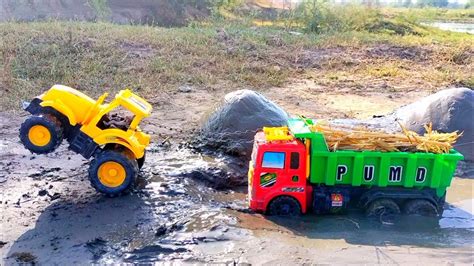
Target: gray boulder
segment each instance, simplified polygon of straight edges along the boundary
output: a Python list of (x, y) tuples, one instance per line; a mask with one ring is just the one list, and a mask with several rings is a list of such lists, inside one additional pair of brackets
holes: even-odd
[(443, 132), (448, 132), (457, 131), (463, 132), (463, 136), (456, 142), (455, 148), (465, 156), (465, 160), (474, 161), (474, 93), (471, 89), (465, 88), (455, 88), (443, 90), (406, 106), (402, 107), (393, 114), (398, 119), (409, 129), (419, 133), (425, 133), (423, 126), (431, 121), (434, 129)]
[(209, 118), (202, 128), (200, 138), (201, 144), (221, 149), (227, 152), (235, 153), (243, 156), (250, 157), (254, 136), (256, 132), (266, 126), (279, 126), (286, 125), (288, 117), (287, 113), (277, 105), (260, 94), (251, 90), (238, 90), (225, 95), (224, 99), (215, 112), (211, 114)]

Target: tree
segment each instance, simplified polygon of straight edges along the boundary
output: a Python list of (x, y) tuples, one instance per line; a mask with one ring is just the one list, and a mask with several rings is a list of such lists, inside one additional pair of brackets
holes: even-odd
[(467, 9), (470, 8), (474, 8), (474, 0), (472, 0), (468, 1), (465, 5), (466, 10)]

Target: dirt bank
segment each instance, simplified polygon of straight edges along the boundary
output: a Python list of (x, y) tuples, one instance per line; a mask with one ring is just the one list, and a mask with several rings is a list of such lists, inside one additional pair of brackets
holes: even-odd
[[(222, 156), (206, 156), (181, 147), (180, 143), (188, 139), (224, 92), (211, 93), (205, 89), (194, 88), (191, 92), (173, 94), (150, 100), (155, 106), (154, 114), (144, 125), (145, 130), (154, 132), (154, 143), (148, 151), (147, 160), (136, 189), (129, 195), (117, 198), (107, 198), (95, 192), (87, 179), (87, 161), (62, 147), (52, 155), (40, 156), (33, 155), (21, 147), (16, 133), (23, 118), (7, 113), (0, 113), (0, 161), (1, 221), (0, 252), (4, 265), (19, 262), (37, 262), (41, 264), (145, 262), (174, 260), (190, 262), (271, 264), (318, 263), (459, 263), (473, 263), (472, 247), (474, 234), (472, 209), (473, 183), (469, 178), (455, 178), (448, 192), (447, 207), (441, 220), (402, 220), (394, 225), (383, 225), (369, 221), (358, 212), (340, 216), (320, 216), (308, 215), (296, 220), (272, 219), (246, 211), (246, 187), (224, 188), (210, 188), (206, 179), (224, 173), (245, 178), (245, 165), (235, 159)], [(425, 91), (413, 91), (406, 93), (373, 92), (356, 94), (339, 91), (321, 93), (314, 87), (301, 85), (306, 83), (296, 82), (291, 86), (261, 91), (270, 99), (277, 102), (292, 113), (325, 118), (344, 118), (353, 109), (352, 117), (365, 118), (390, 112), (394, 108), (426, 95)]]
[(0, 22), (11, 21), (33, 21), (53, 19), (65, 20), (94, 21), (108, 21), (121, 24), (143, 24), (167, 26), (182, 26), (187, 24), (191, 20), (208, 16), (210, 11), (207, 1), (195, 1), (191, 3), (161, 0), (136, 0), (132, 2), (123, 0), (96, 1), (82, 0), (66, 0), (58, 1), (54, 0), (28, 1), (0, 0)]

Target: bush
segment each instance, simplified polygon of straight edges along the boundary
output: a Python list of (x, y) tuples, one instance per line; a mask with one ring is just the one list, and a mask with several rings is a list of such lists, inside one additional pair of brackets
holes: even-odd
[(388, 18), (381, 13), (379, 9), (358, 5), (333, 5), (325, 1), (311, 0), (306, 0), (299, 5), (293, 12), (292, 16), (299, 26), (303, 27), (307, 32), (322, 33), (358, 31), (364, 31), (378, 33), (384, 33), (398, 35), (406, 35), (408, 34), (421, 35), (417, 28), (417, 23), (408, 19), (402, 17)]
[(308, 32), (322, 33), (335, 32), (341, 32), (355, 30), (364, 30), (368, 24), (381, 21), (384, 18), (378, 10), (357, 5), (353, 5), (335, 6), (325, 1), (311, 0), (306, 0), (299, 5), (294, 11), (293, 18)]

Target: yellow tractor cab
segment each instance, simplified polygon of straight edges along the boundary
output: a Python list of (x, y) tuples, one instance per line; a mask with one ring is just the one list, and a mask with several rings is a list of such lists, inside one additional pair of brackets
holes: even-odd
[(24, 105), (26, 110), (33, 115), (28, 117), (20, 128), (20, 138), (25, 147), (34, 153), (43, 154), (52, 152), (59, 146), (64, 138), (68, 140), (70, 149), (80, 154), (87, 159), (94, 156), (89, 169), (89, 175), (92, 185), (99, 191), (111, 195), (119, 194), (129, 188), (133, 183), (139, 170), (143, 165), (145, 158), (145, 148), (150, 144), (150, 136), (142, 131), (139, 127), (141, 120), (149, 116), (153, 107), (145, 100), (127, 89), (120, 91), (110, 103), (104, 103), (108, 95), (104, 94), (96, 101), (81, 92), (63, 85), (55, 85), (51, 89)]

